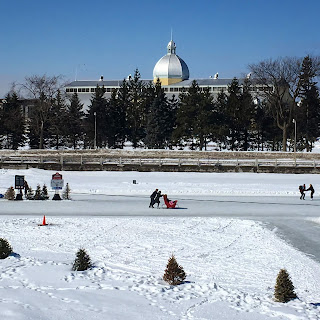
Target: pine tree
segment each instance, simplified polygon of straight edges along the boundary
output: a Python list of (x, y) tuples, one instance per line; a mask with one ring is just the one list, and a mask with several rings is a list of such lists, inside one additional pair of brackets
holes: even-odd
[(12, 252), (12, 248), (8, 241), (6, 239), (2, 238), (0, 238), (0, 259), (4, 259), (8, 257)]
[[(107, 100), (104, 96), (105, 92), (105, 88), (97, 86), (92, 96), (91, 100), (91, 104), (89, 107), (85, 122), (86, 122), (86, 128), (87, 138), (89, 139), (88, 143), (92, 145), (95, 138), (95, 132), (96, 134), (96, 147), (105, 147), (107, 144), (107, 129), (106, 112)], [(96, 126), (96, 133), (95, 130), (95, 124)]]
[(106, 107), (107, 135), (107, 143), (109, 148), (123, 148), (125, 140), (125, 134), (126, 130), (125, 125), (126, 125), (125, 118), (125, 109), (122, 104), (120, 104), (117, 98), (118, 93), (116, 89), (111, 92), (111, 96), (108, 102)]
[(92, 267), (92, 264), (91, 259), (85, 250), (86, 249), (80, 248), (77, 253), (76, 256), (76, 258), (73, 264), (72, 270), (75, 271), (84, 271)]
[(24, 145), (26, 139), (25, 134), (25, 120), (20, 102), (17, 95), (14, 91), (12, 94), (8, 94), (5, 99), (6, 103), (3, 104), (2, 117), (1, 121), (2, 125), (2, 135), (4, 136), (5, 144), (5, 148), (17, 150), (19, 147)]
[(301, 149), (305, 149), (311, 152), (313, 147), (313, 143), (320, 134), (320, 103), (319, 92), (317, 84), (314, 80), (316, 75), (315, 68), (313, 65), (313, 61), (311, 57), (306, 56), (302, 63), (298, 86), (299, 86), (299, 96), (301, 99), (301, 104), (299, 104), (296, 110), (295, 119), (297, 123), (297, 129), (298, 135), (297, 140), (300, 141)]
[(43, 200), (42, 197), (42, 193), (40, 185), (38, 183), (35, 193), (34, 200)]
[(226, 112), (227, 106), (227, 97), (226, 93), (222, 90), (218, 92), (216, 99), (213, 106), (213, 121), (212, 140), (216, 141), (217, 142), (220, 149), (220, 150), (225, 148), (227, 144), (228, 129)]
[(27, 193), (27, 197), (26, 195), (27, 200), (34, 200), (35, 194), (34, 196), (34, 192), (31, 187), (29, 187)]
[(82, 111), (83, 107), (83, 104), (81, 103), (77, 93), (75, 92), (72, 96), (70, 101), (70, 105), (67, 106), (66, 113), (66, 118), (68, 122), (68, 126), (66, 128), (67, 139), (69, 143), (73, 146), (74, 149), (76, 149), (79, 143), (79, 142), (83, 137), (84, 129), (83, 122), (84, 116), (84, 112)]
[(179, 106), (177, 111), (176, 126), (173, 134), (176, 141), (190, 141), (193, 147), (198, 146), (201, 150), (206, 147), (210, 135), (213, 129), (212, 127), (213, 123), (212, 124), (213, 107), (214, 107), (212, 99), (208, 89), (201, 90), (196, 81), (193, 81), (187, 92), (180, 94), (179, 98), (180, 98)]
[(173, 129), (169, 120), (170, 116), (170, 111), (168, 102), (161, 84), (160, 80), (158, 79), (154, 89), (154, 96), (149, 113), (147, 119), (146, 136), (144, 141), (146, 146), (151, 149), (155, 148), (160, 149), (165, 147), (167, 140), (171, 137), (171, 133)]
[(182, 284), (186, 277), (186, 275), (183, 268), (179, 265), (178, 264), (173, 254), (169, 259), (168, 262), (163, 278), (163, 280), (170, 284), (171, 285), (177, 285)]
[(51, 134), (53, 144), (58, 151), (59, 147), (64, 145), (64, 139), (66, 132), (66, 130), (72, 122), (67, 118), (66, 111), (65, 101), (60, 92), (60, 90), (58, 90), (50, 111), (50, 130), (49, 130)]
[(41, 193), (41, 200), (48, 200), (49, 198), (47, 187), (44, 183)]
[(4, 196), (5, 199), (10, 200), (14, 200), (15, 198), (15, 191), (12, 185), (10, 188), (8, 188)]
[(277, 277), (274, 294), (275, 298), (276, 301), (285, 303), (296, 298), (298, 298), (297, 297), (294, 291), (294, 287), (287, 270), (283, 269), (281, 269)]
[(67, 183), (65, 188), (63, 192), (63, 199), (67, 200), (71, 200), (70, 194), (71, 190), (68, 183)]
[(132, 142), (133, 148), (138, 147), (140, 140), (144, 138), (145, 128), (143, 119), (144, 117), (143, 108), (144, 110), (143, 96), (144, 86), (140, 78), (141, 77), (138, 69), (136, 69), (133, 77), (129, 79), (128, 88), (129, 88), (130, 96), (129, 103), (127, 107), (126, 114), (128, 139)]
[(230, 147), (232, 151), (238, 149), (240, 139), (241, 141), (240, 132), (241, 124), (240, 126), (241, 103), (241, 90), (238, 79), (234, 78), (231, 83), (228, 87), (228, 91), (229, 95), (227, 99), (226, 111), (227, 119), (227, 126), (229, 127), (229, 131)]

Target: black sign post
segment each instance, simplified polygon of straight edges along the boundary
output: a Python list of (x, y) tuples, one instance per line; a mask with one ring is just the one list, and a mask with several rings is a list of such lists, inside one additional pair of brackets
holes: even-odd
[(23, 200), (23, 196), (22, 191), (24, 188), (24, 176), (19, 175), (15, 175), (15, 189), (21, 190), (19, 191), (21, 192), (17, 193), (15, 201), (16, 200)]

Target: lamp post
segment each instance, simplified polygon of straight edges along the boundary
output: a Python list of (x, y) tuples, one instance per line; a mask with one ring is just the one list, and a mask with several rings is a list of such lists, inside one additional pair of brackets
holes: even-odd
[(94, 149), (98, 148), (97, 147), (97, 135), (96, 120), (96, 112), (94, 112)]
[(294, 130), (295, 128), (294, 133), (294, 153), (296, 153), (296, 144), (297, 132), (296, 125), (296, 121), (294, 118), (292, 121), (294, 124)]
[(296, 119), (291, 120), (293, 121), (294, 125), (294, 155), (295, 167), (296, 165), (296, 138), (297, 134), (296, 123)]

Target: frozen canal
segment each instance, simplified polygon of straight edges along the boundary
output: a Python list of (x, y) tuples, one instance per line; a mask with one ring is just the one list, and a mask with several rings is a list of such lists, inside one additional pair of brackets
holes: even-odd
[(170, 196), (173, 200), (178, 200), (178, 209), (164, 209), (163, 199), (161, 209), (149, 209), (149, 197), (136, 195), (132, 196), (128, 195), (117, 196), (105, 195), (75, 194), (72, 201), (42, 201), (2, 202), (3, 206), (0, 209), (0, 215), (37, 215), (41, 216), (46, 215), (48, 221), (54, 222), (54, 216), (68, 216), (72, 215), (81, 216), (144, 216), (161, 217), (165, 216), (172, 217), (217, 217), (254, 220), (262, 222), (267, 228), (274, 230), (276, 234), (301, 251), (320, 262), (320, 225), (314, 221), (319, 217), (320, 207), (320, 199), (315, 198), (312, 202), (307, 194), (305, 202), (297, 197), (287, 196), (192, 196), (188, 195)]

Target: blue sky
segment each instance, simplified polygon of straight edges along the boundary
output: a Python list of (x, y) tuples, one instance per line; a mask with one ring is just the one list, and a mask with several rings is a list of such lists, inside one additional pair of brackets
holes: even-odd
[(64, 75), (66, 80), (74, 81), (76, 74), (78, 80), (98, 79), (102, 75), (107, 79), (122, 79), (138, 68), (143, 79), (151, 79), (154, 65), (166, 52), (166, 46), (170, 39), (171, 27), (173, 31), (173, 38), (177, 46), (177, 53), (188, 65), (190, 72), (190, 78), (206, 78), (219, 72), (219, 78), (239, 77), (248, 71), (248, 64), (271, 58), (283, 56), (303, 56), (307, 54), (320, 55), (320, 38), (319, 25), (320, 1), (316, 0), (297, 1), (279, 0), (235, 0), (187, 1), (174, 0), (154, 1), (109, 1), (105, 0), (87, 1), (78, 0), (52, 1), (0, 0), (1, 20), (0, 47), (0, 97), (4, 96), (13, 81), (22, 82), (26, 76), (37, 75)]

